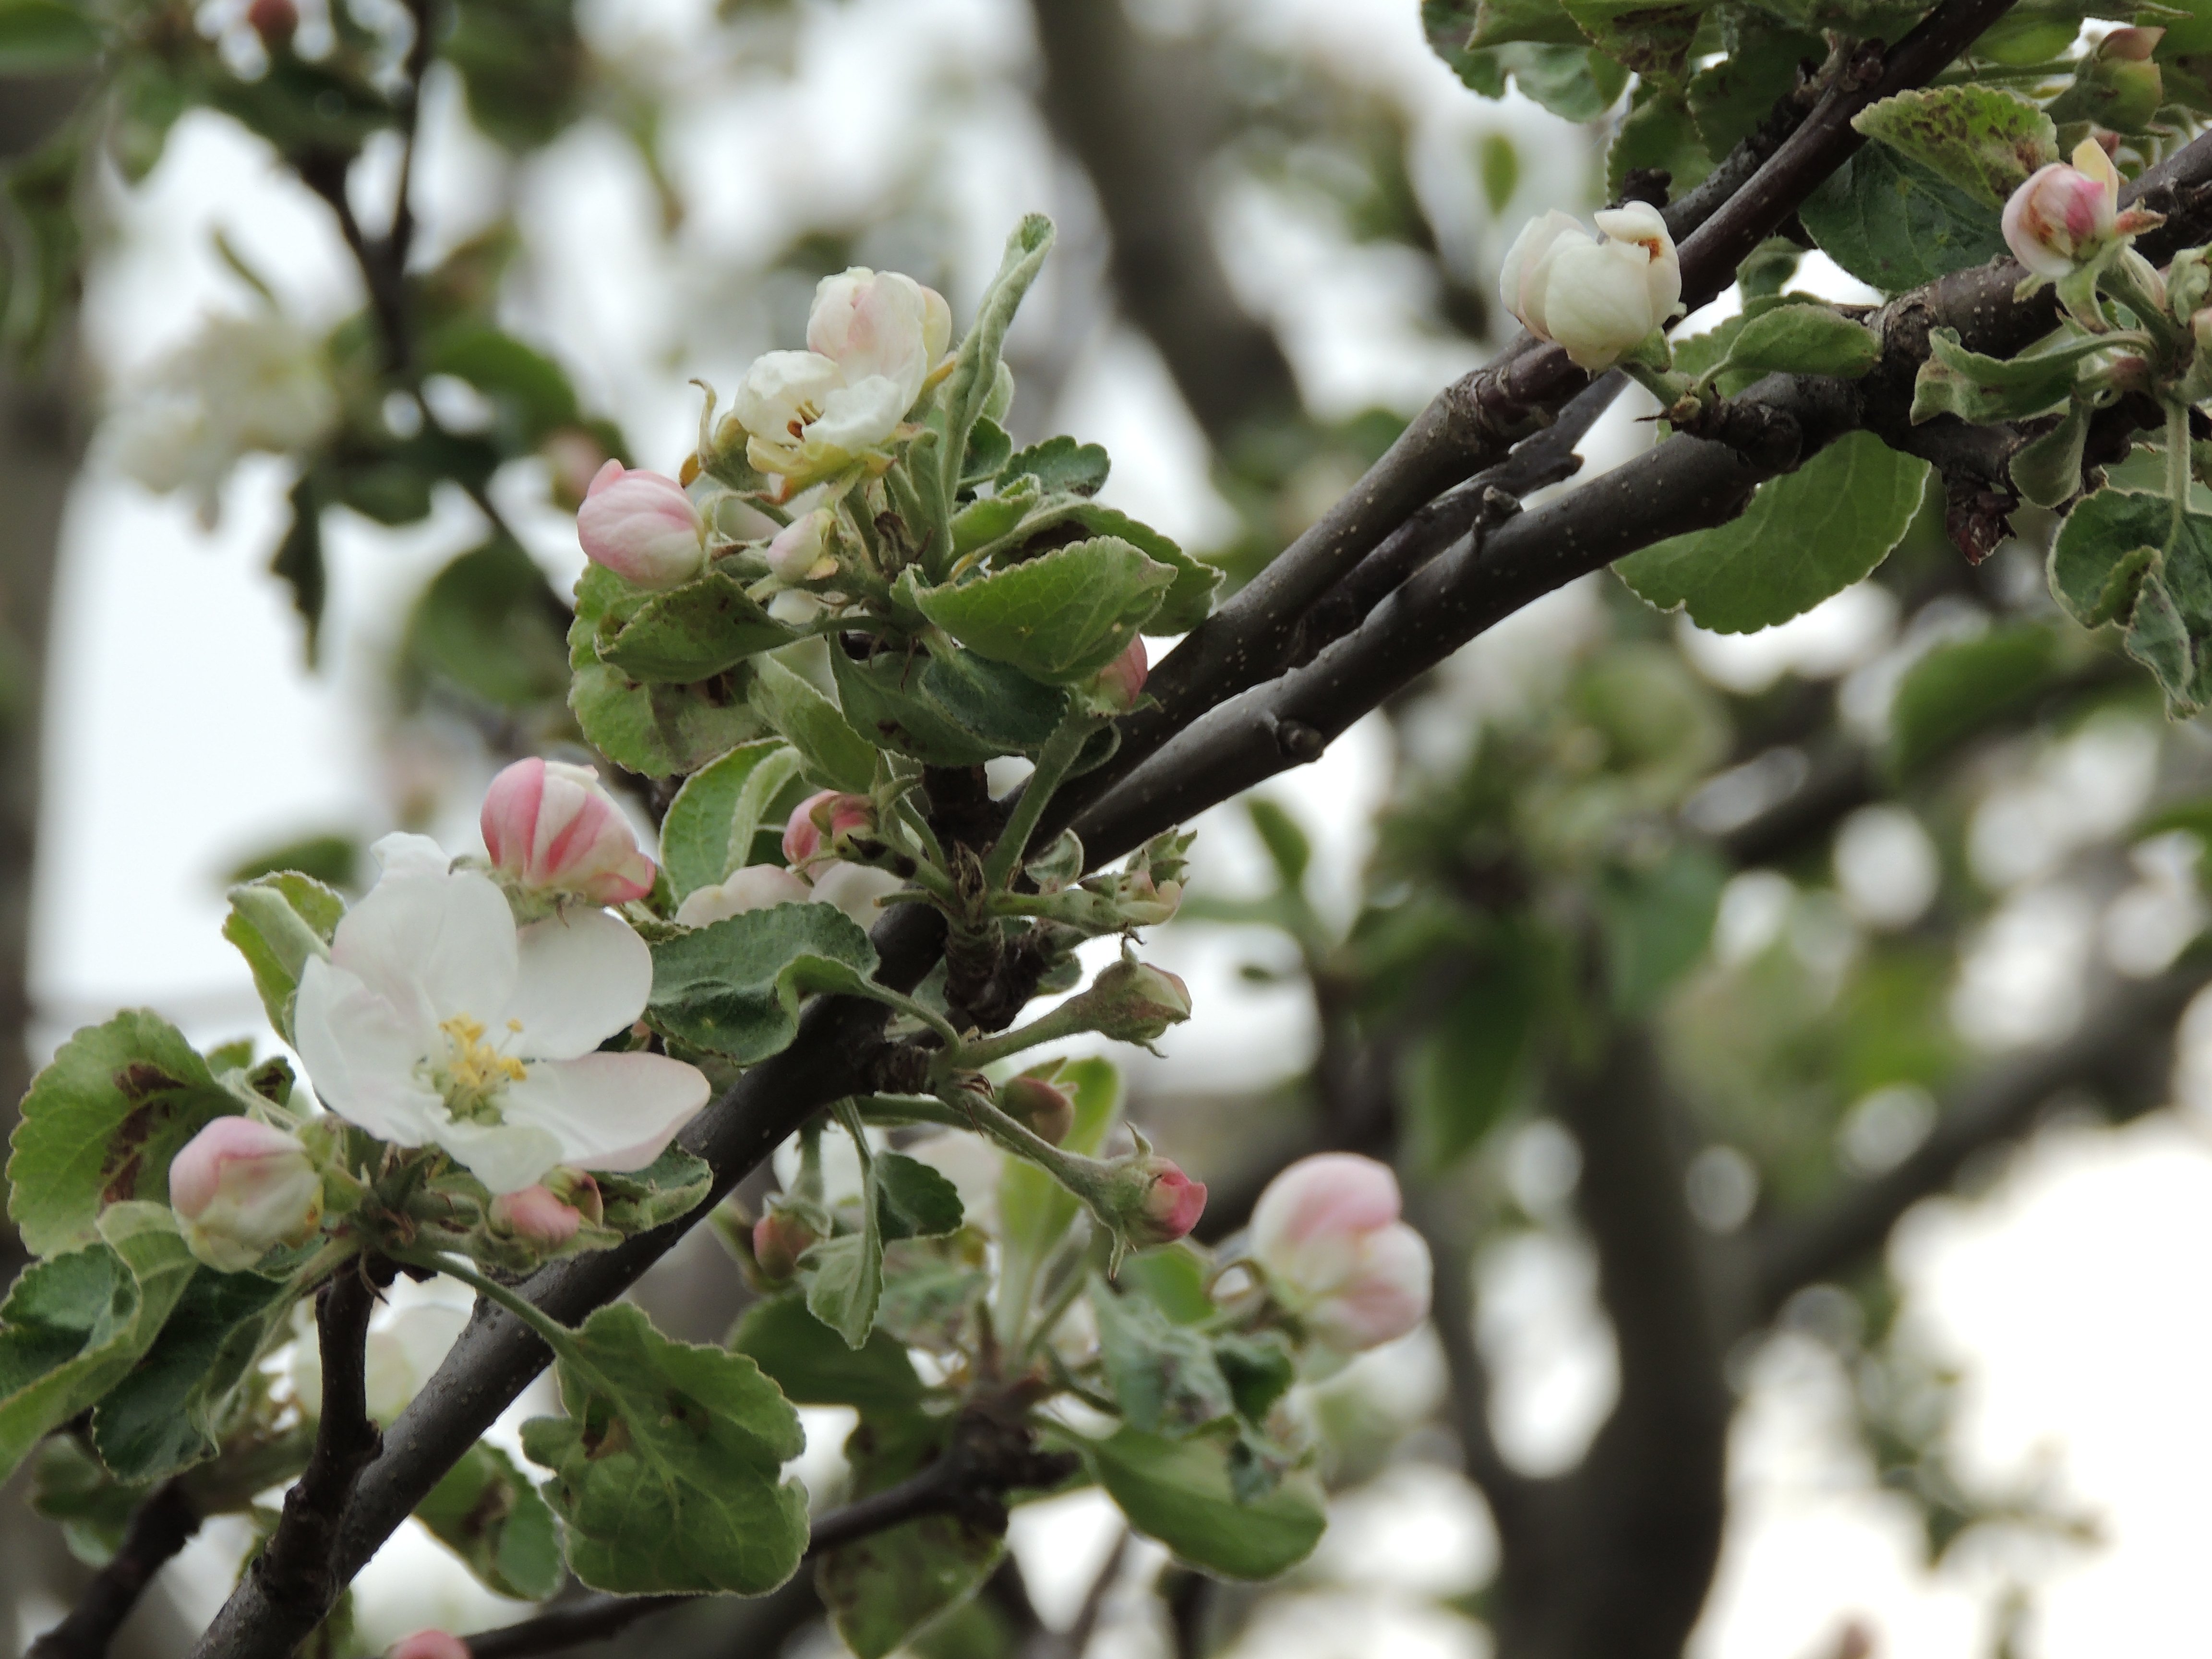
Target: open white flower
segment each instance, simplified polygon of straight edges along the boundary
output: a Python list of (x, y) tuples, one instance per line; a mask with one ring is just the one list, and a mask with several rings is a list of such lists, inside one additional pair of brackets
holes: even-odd
[(766, 353), (752, 363), (732, 398), (732, 411), (748, 434), (747, 457), (754, 466), (800, 486), (835, 474), (891, 436), (912, 401), (900, 383), (883, 374), (865, 374), (850, 380), (836, 361), (812, 351), (785, 351)]
[(484, 875), (448, 870), (445, 854), (428, 838), (396, 834), (376, 845), (385, 871), (376, 887), (338, 923), (329, 960), (308, 961), (296, 1004), (297, 1046), (319, 1095), (328, 1108), (380, 1139), (407, 1147), (438, 1144), (497, 1194), (535, 1184), (556, 1164), (620, 1171), (649, 1164), (708, 1097), (708, 1082), (696, 1068), (659, 1054), (595, 1053), (599, 1042), (636, 1020), (649, 996), (653, 969), (648, 947), (627, 925), (606, 911), (578, 908), (518, 930), (504, 894)]

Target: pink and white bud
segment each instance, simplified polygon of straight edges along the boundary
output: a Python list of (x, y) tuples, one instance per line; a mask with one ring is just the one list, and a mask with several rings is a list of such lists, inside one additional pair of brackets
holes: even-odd
[(765, 556), (771, 574), (788, 586), (835, 575), (838, 567), (831, 545), (836, 515), (827, 509), (818, 509), (799, 517), (778, 532), (768, 546)]
[(550, 1251), (564, 1246), (574, 1238), (585, 1220), (582, 1212), (567, 1203), (544, 1185), (533, 1185), (493, 1197), (489, 1215), (494, 1225), (531, 1244)]
[(752, 1244), (756, 1264), (763, 1277), (773, 1282), (782, 1282), (796, 1275), (799, 1258), (818, 1240), (819, 1235), (811, 1224), (792, 1209), (770, 1208), (753, 1226)]
[(1010, 1080), (999, 1090), (998, 1103), (1002, 1111), (1054, 1146), (1062, 1143), (1073, 1126), (1075, 1107), (1073, 1094), (1045, 1078), (1024, 1074)]
[(1577, 366), (1594, 373), (1607, 368), (1679, 311), (1682, 279), (1677, 251), (1660, 213), (1646, 204), (1632, 203), (1594, 216), (1599, 235), (1591, 237), (1576, 219), (1555, 210), (1526, 225), (1505, 255), (1500, 288), (1506, 307), (1540, 338), (1558, 343)]
[(471, 1659), (471, 1649), (461, 1638), (445, 1631), (434, 1628), (423, 1630), (403, 1638), (386, 1650), (385, 1659)]
[(941, 295), (902, 274), (855, 267), (820, 281), (811, 311), (806, 338), (809, 350), (836, 362), (848, 385), (879, 375), (899, 387), (902, 415), (915, 401), (950, 346), (951, 319), (949, 306)]
[(1401, 1192), (1394, 1172), (1376, 1160), (1347, 1153), (1327, 1153), (1304, 1158), (1289, 1166), (1270, 1183), (1254, 1208), (1250, 1231), (1250, 1255), (1266, 1272), (1271, 1292), (1324, 1346), (1354, 1353), (1394, 1340), (1415, 1328), (1428, 1314), (1433, 1267), (1425, 1243), (1401, 1218)]
[(873, 805), (867, 796), (825, 789), (806, 799), (792, 811), (781, 843), (785, 858), (792, 869), (802, 871), (834, 855), (838, 842), (848, 835), (872, 830), (877, 819)]
[(256, 1119), (231, 1115), (213, 1120), (179, 1152), (167, 1173), (169, 1200), (192, 1255), (222, 1273), (247, 1271), (277, 1245), (300, 1244), (313, 1235), (320, 1221), (323, 1199), (322, 1176), (299, 1139)]
[(1133, 637), (1127, 648), (1098, 674), (1095, 685), (1100, 700), (1117, 712), (1127, 712), (1134, 708), (1141, 694), (1148, 672), (1148, 655), (1141, 635)]
[(1170, 1160), (1157, 1153), (1145, 1151), (1110, 1164), (1105, 1199), (1117, 1231), (1131, 1248), (1140, 1249), (1171, 1243), (1188, 1235), (1201, 1218), (1208, 1194), (1205, 1184), (1193, 1181)]
[(2075, 150), (2071, 165), (2056, 162), (2043, 167), (2014, 191), (2002, 211), (2002, 228), (2006, 242), (2021, 263), (2034, 274), (2057, 280), (2100, 254), (2116, 238), (2119, 176), (2108, 154), (2093, 139), (2085, 139)]
[(634, 831), (594, 772), (588, 769), (533, 757), (513, 763), (494, 778), (481, 810), (480, 828), (493, 865), (523, 887), (546, 892), (572, 894), (600, 904), (617, 904), (644, 897), (653, 890), (657, 866), (639, 848)]
[(685, 896), (676, 912), (675, 921), (686, 927), (702, 927), (749, 912), (788, 903), (806, 902), (815, 896), (806, 881), (782, 866), (763, 864), (749, 866), (734, 872), (722, 882), (698, 888)]
[(618, 460), (609, 459), (592, 479), (577, 517), (579, 538), (587, 556), (639, 587), (659, 590), (675, 587), (696, 577), (705, 566), (704, 520), (680, 484), (672, 478), (651, 471), (626, 470)]

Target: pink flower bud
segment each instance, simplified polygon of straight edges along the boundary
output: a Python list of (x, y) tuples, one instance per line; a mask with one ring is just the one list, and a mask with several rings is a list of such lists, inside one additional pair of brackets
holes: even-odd
[(577, 517), (580, 540), (587, 556), (638, 586), (654, 590), (675, 587), (697, 575), (706, 563), (702, 518), (677, 481), (650, 471), (625, 470), (618, 460), (609, 459), (592, 479)]
[(1120, 713), (1133, 708), (1142, 691), (1148, 672), (1148, 659), (1142, 636), (1133, 637), (1127, 648), (1097, 675), (1096, 687), (1101, 700)]
[(605, 905), (645, 897), (653, 889), (656, 866), (638, 848), (634, 832), (594, 772), (586, 768), (531, 758), (511, 764), (498, 775), (487, 793), (480, 817), (481, 830), (493, 865), (525, 888), (574, 895)]
[(1001, 1110), (1044, 1140), (1056, 1146), (1064, 1141), (1074, 1121), (1074, 1103), (1071, 1093), (1043, 1078), (1026, 1075), (1014, 1078), (1000, 1089), (998, 1102)]
[(1322, 1345), (1345, 1353), (1359, 1352), (1405, 1335), (1426, 1317), (1431, 1298), (1431, 1264), (1425, 1243), (1401, 1220), (1400, 1186), (1389, 1168), (1372, 1159), (1347, 1153), (1328, 1153), (1301, 1159), (1280, 1173), (1264, 1191), (1253, 1212), (1250, 1232), (1251, 1257), (1266, 1271), (1270, 1291)]
[(276, 1245), (301, 1243), (313, 1234), (321, 1218), (322, 1177), (300, 1140), (255, 1119), (236, 1115), (216, 1118), (179, 1151), (167, 1172), (169, 1199), (193, 1255), (221, 1272), (238, 1272), (251, 1268)]
[(802, 871), (833, 854), (840, 840), (851, 834), (872, 830), (876, 820), (873, 804), (866, 796), (825, 790), (807, 798), (793, 809), (783, 836), (782, 848), (787, 861), (793, 868)]
[(2055, 162), (2043, 167), (2015, 190), (2002, 211), (2002, 228), (2007, 244), (2023, 265), (2037, 275), (2058, 279), (2095, 258), (2115, 237), (2119, 179), (2110, 158), (2095, 141), (2085, 138), (2074, 152), (2073, 165)]
[(2092, 56), (2099, 61), (2149, 62), (2166, 30), (2158, 27), (2123, 27), (2111, 31), (2097, 43)]
[(1192, 1181), (1170, 1159), (1147, 1150), (1110, 1164), (1105, 1200), (1119, 1232), (1132, 1248), (1141, 1249), (1171, 1243), (1188, 1234), (1202, 1215), (1208, 1191), (1204, 1184)]
[(1099, 973), (1091, 988), (1078, 1000), (1091, 1028), (1115, 1041), (1147, 1042), (1161, 1036), (1170, 1025), (1188, 1019), (1192, 1007), (1188, 988), (1179, 976), (1141, 963), (1127, 954)]
[(806, 340), (810, 350), (836, 363), (848, 385), (877, 375), (890, 380), (899, 390), (901, 414), (912, 404), (950, 344), (951, 319), (949, 307), (941, 295), (902, 274), (854, 267), (820, 282), (810, 313)]
[(796, 1273), (799, 1258), (819, 1239), (815, 1229), (795, 1212), (780, 1207), (769, 1210), (754, 1225), (752, 1242), (755, 1261), (763, 1277), (774, 1283), (790, 1279)]
[(742, 867), (720, 882), (696, 889), (686, 896), (676, 911), (675, 921), (684, 927), (701, 927), (749, 912), (782, 904), (808, 902), (814, 896), (807, 883), (787, 869), (768, 863)]
[(544, 1185), (534, 1185), (495, 1196), (489, 1212), (493, 1224), (540, 1249), (556, 1249), (574, 1238), (584, 1220), (580, 1212), (567, 1204)]
[(445, 1631), (434, 1628), (423, 1630), (403, 1638), (386, 1650), (386, 1659), (471, 1659), (471, 1649), (462, 1639)]
[(836, 515), (825, 509), (818, 509), (799, 517), (780, 531), (770, 542), (764, 555), (771, 574), (780, 581), (790, 586), (836, 574), (837, 563), (830, 546)]

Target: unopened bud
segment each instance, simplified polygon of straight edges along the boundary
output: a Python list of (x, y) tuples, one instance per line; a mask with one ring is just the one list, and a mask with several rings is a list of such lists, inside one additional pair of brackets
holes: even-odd
[(169, 1200), (193, 1256), (221, 1273), (250, 1270), (275, 1246), (302, 1243), (313, 1234), (320, 1221), (323, 1197), (322, 1177), (299, 1139), (256, 1119), (236, 1115), (219, 1117), (206, 1126), (176, 1154), (167, 1173)]
[(639, 848), (634, 832), (594, 772), (586, 768), (532, 758), (510, 764), (493, 781), (482, 808), (479, 824), (493, 865), (526, 889), (574, 895), (604, 905), (643, 898), (653, 887), (656, 866)]
[(1632, 203), (1595, 215), (1596, 237), (1592, 236), (1572, 217), (1555, 209), (1524, 227), (1506, 254), (1500, 281), (1504, 305), (1540, 338), (1558, 343), (1577, 366), (1593, 373), (1608, 368), (1672, 318), (1680, 307), (1681, 279), (1678, 252), (1659, 212), (1647, 204)]
[(1089, 1027), (1117, 1042), (1147, 1042), (1163, 1035), (1169, 1026), (1188, 1019), (1192, 1006), (1187, 987), (1177, 975), (1142, 963), (1127, 954), (1103, 970), (1079, 1000)]
[(837, 564), (830, 546), (836, 516), (828, 509), (819, 509), (799, 516), (779, 532), (769, 543), (765, 556), (770, 572), (780, 581), (791, 586), (836, 574)]
[(786, 860), (792, 869), (801, 870), (835, 854), (841, 841), (853, 834), (872, 830), (876, 822), (875, 806), (867, 796), (826, 790), (809, 797), (793, 810), (781, 843)]
[(2038, 170), (2012, 193), (2002, 213), (2002, 226), (2006, 243), (2022, 264), (2037, 275), (2057, 279), (2095, 258), (2116, 237), (2119, 179), (2110, 156), (2093, 140), (2085, 139), (2075, 150), (2071, 165), (2053, 162)]
[(1326, 1153), (1301, 1159), (1283, 1170), (1266, 1188), (1252, 1212), (1251, 1255), (1266, 1272), (1270, 1291), (1324, 1346), (1348, 1354), (1406, 1335), (1427, 1316), (1433, 1267), (1425, 1241), (1401, 1219), (1401, 1199), (1395, 1174), (1376, 1160), (1346, 1153)]
[(609, 459), (592, 479), (577, 518), (579, 537), (585, 552), (592, 560), (641, 588), (665, 589), (679, 586), (699, 574), (706, 562), (702, 519), (678, 481), (650, 471), (625, 469), (618, 460)]
[(772, 1282), (783, 1282), (796, 1275), (799, 1258), (819, 1239), (819, 1235), (813, 1225), (791, 1208), (772, 1207), (755, 1224), (752, 1235), (753, 1255), (763, 1277)]
[(1148, 1150), (1111, 1163), (1102, 1200), (1118, 1235), (1130, 1248), (1141, 1249), (1174, 1242), (1189, 1234), (1203, 1213), (1208, 1191), (1204, 1184), (1190, 1180), (1173, 1161)]
[(781, 904), (805, 902), (815, 896), (806, 881), (785, 868), (770, 863), (743, 866), (721, 882), (696, 889), (684, 898), (673, 919), (683, 927), (701, 927), (743, 914)]
[(1148, 674), (1148, 659), (1142, 636), (1133, 637), (1127, 648), (1098, 674), (1095, 684), (1100, 702), (1115, 712), (1127, 712), (1135, 707)]
[(489, 1215), (494, 1226), (511, 1233), (526, 1243), (544, 1249), (556, 1249), (568, 1243), (580, 1229), (584, 1218), (580, 1211), (568, 1204), (544, 1185), (534, 1185), (493, 1197)]
[(1025, 1074), (1012, 1079), (999, 1090), (999, 1106), (1007, 1115), (1047, 1142), (1056, 1146), (1063, 1142), (1073, 1125), (1075, 1107), (1072, 1094), (1044, 1078)]

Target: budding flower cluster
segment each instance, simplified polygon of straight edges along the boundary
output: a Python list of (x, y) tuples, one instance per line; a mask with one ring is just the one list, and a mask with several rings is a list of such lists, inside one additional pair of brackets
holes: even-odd
[(1249, 1254), (1265, 1273), (1269, 1292), (1322, 1345), (1344, 1353), (1361, 1352), (1407, 1334), (1426, 1316), (1431, 1301), (1432, 1264), (1424, 1239), (1401, 1219), (1401, 1199), (1396, 1178), (1389, 1167), (1370, 1158), (1342, 1152), (1307, 1157), (1288, 1167), (1270, 1183), (1253, 1209)]
[(634, 833), (595, 773), (586, 768), (530, 757), (503, 769), (489, 788), (482, 808), (479, 825), (493, 866), (517, 884), (532, 891), (576, 896), (597, 904), (617, 904), (642, 898), (653, 890), (657, 866), (639, 849)]
[(173, 1158), (167, 1174), (169, 1200), (193, 1256), (220, 1272), (241, 1272), (253, 1267), (272, 1248), (306, 1243), (320, 1224), (323, 1198), (323, 1179), (301, 1141), (269, 1125), (245, 1116), (223, 1116), (208, 1124)]
[(1540, 338), (1558, 343), (1575, 364), (1594, 374), (1609, 368), (1680, 310), (1681, 276), (1677, 251), (1660, 213), (1646, 204), (1632, 202), (1594, 216), (1599, 235), (1592, 238), (1572, 216), (1554, 210), (1524, 227), (1505, 256), (1500, 280), (1506, 307)]

